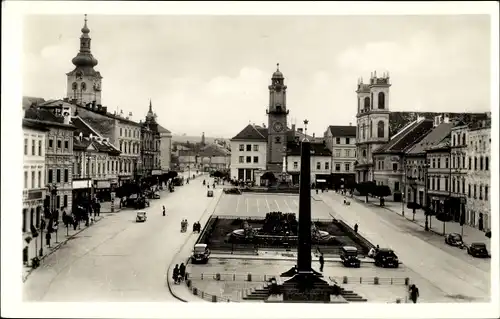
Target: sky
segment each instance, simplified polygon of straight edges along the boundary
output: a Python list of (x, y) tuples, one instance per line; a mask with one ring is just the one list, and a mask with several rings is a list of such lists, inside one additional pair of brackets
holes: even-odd
[[(250, 122), (260, 125), (267, 122), (266, 111), (269, 99), (268, 85), (278, 62), (287, 86), (287, 107), (290, 111), (288, 122), (295, 121), (300, 128), (304, 119), (309, 119), (308, 132), (322, 136), (328, 125), (356, 125), (356, 86), (359, 78), (369, 81), (371, 72), (390, 72), (391, 82), (389, 106), (391, 111), (484, 112), (490, 110), (490, 19), (488, 15), (342, 16), (229, 16), (106, 15), (88, 14), (88, 24), (92, 40), (91, 51), (99, 63), (95, 68), (102, 74), (102, 103), (110, 110), (122, 110), (126, 114), (131, 111), (135, 120), (143, 119), (147, 112), (150, 98), (160, 124), (175, 133), (200, 136), (204, 131), (207, 136), (232, 138)], [(54, 99), (66, 97), (66, 73), (74, 69), (70, 59), (77, 55), (84, 15), (29, 15), (24, 20), (22, 61), (23, 95)]]

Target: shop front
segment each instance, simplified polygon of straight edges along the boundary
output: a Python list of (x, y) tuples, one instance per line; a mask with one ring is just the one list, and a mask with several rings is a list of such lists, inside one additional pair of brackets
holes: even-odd
[(100, 201), (109, 201), (111, 198), (111, 181), (109, 180), (95, 180), (94, 183), (94, 189), (95, 197)]
[(38, 189), (36, 190), (27, 190), (23, 191), (23, 195), (22, 224), (22, 229), (23, 233), (30, 231), (30, 226), (33, 225), (37, 228), (40, 226), (41, 216), (43, 212), (43, 207), (45, 195), (46, 191)]
[(92, 181), (89, 179), (81, 179), (79, 180), (73, 180), (72, 183), (73, 210), (75, 206), (83, 206), (92, 196)]

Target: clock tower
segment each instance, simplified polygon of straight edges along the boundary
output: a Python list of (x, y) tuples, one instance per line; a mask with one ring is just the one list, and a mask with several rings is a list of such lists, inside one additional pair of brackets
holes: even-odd
[(281, 172), (282, 170), (281, 166), (283, 162), (283, 158), (287, 141), (286, 139), (287, 133), (287, 118), (288, 112), (286, 105), (286, 91), (287, 87), (284, 83), (284, 77), (279, 68), (279, 62), (277, 65), (277, 69), (272, 76), (272, 82), (269, 86), (269, 106), (266, 112), (268, 116), (268, 132), (267, 155), (267, 162), (268, 170)]

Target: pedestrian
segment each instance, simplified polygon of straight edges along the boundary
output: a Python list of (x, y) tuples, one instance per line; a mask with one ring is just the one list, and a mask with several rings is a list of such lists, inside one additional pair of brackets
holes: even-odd
[(419, 291), (415, 284), (412, 284), (409, 289), (410, 295), (410, 299), (414, 302), (412, 303), (417, 303), (417, 299), (419, 298)]
[(97, 215), (99, 218), (100, 214), (101, 205), (99, 201), (96, 203), (97, 209)]
[(358, 224), (356, 223), (354, 226), (354, 230), (356, 234), (358, 231)]
[(180, 280), (184, 280), (185, 276), (185, 272), (186, 268), (184, 264), (185, 263), (181, 263), (181, 264), (179, 268), (179, 274)]
[(46, 234), (46, 244), (49, 248), (50, 247), (51, 235), (50, 231), (47, 231)]
[(324, 264), (324, 257), (322, 252), (319, 258), (320, 268), (320, 272), (323, 272)]
[(78, 223), (77, 219), (76, 217), (72, 219), (72, 222), (74, 231), (76, 231)]
[(176, 264), (173, 270), (173, 277), (172, 277), (174, 281), (174, 283), (178, 283), (179, 269), (178, 264)]
[(163, 216), (166, 216), (165, 206), (163, 206)]

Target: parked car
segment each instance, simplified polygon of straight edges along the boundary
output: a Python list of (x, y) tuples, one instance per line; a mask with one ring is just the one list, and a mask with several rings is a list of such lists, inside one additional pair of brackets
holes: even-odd
[(158, 192), (154, 192), (152, 197), (154, 198), (152, 199), (160, 199), (160, 193)]
[(360, 261), (357, 256), (358, 256), (358, 250), (356, 247), (350, 246), (343, 246), (341, 250), (340, 257), (342, 262), (345, 267), (352, 267), (359, 268), (360, 266)]
[(145, 222), (147, 220), (147, 216), (145, 211), (138, 211), (136, 217), (136, 222)]
[(208, 263), (210, 252), (210, 251), (207, 246), (207, 244), (195, 244), (191, 258), (191, 261), (193, 264), (198, 263)]
[(374, 257), (375, 265), (379, 267), (391, 267), (398, 268), (399, 266), (399, 262), (398, 258), (394, 252), (394, 251), (390, 249), (385, 248), (383, 249), (379, 249), (375, 256)]
[(461, 235), (457, 233), (450, 233), (445, 236), (445, 243), (451, 246), (460, 247), (460, 248), (464, 246), (463, 240)]
[(467, 253), (473, 257), (486, 258), (490, 256), (484, 243), (472, 243), (467, 249)]
[(208, 190), (207, 193), (207, 197), (213, 197), (213, 191), (212, 190)]

